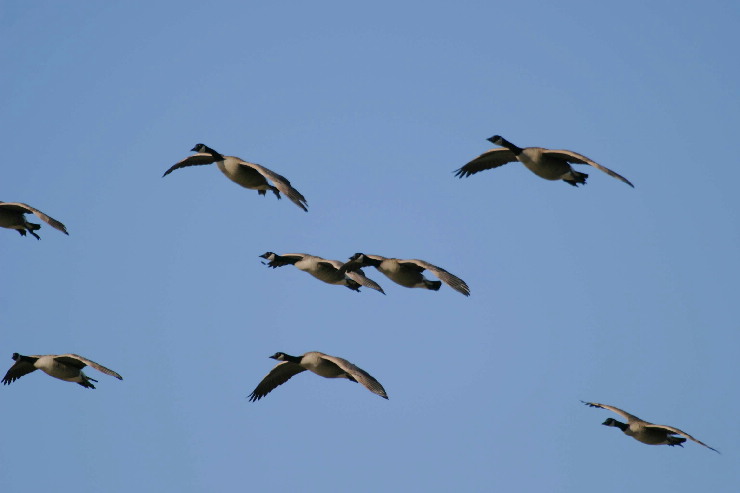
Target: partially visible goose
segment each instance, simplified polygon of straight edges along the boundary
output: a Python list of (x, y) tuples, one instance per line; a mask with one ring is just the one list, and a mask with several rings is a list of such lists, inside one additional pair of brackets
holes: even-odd
[(38, 369), (57, 379), (77, 383), (86, 388), (96, 388), (91, 382), (98, 381), (87, 376), (81, 371), (85, 366), (89, 366), (101, 372), (121, 380), (123, 379), (118, 373), (84, 357), (74, 354), (50, 355), (39, 355), (25, 356), (18, 353), (13, 353), (12, 358), (15, 362), (8, 371), (2, 381), (3, 384), (8, 385), (21, 377)]
[[(470, 289), (463, 280), (441, 268), (425, 261), (416, 259), (410, 259), (406, 260), (394, 258), (388, 258), (377, 255), (370, 255), (362, 253), (356, 253), (340, 268), (340, 272), (352, 272), (357, 271), (362, 267), (373, 266), (390, 279), (400, 285), (409, 288), (422, 288), (437, 291), (443, 282), (462, 294), (466, 296), (470, 296)], [(426, 279), (423, 275), (424, 270), (428, 270), (442, 281), (433, 281)]]
[(329, 260), (319, 257), (302, 253), (290, 253), (279, 255), (272, 252), (267, 252), (259, 256), (268, 260), (267, 266), (273, 268), (281, 267), (287, 265), (293, 265), (300, 270), (304, 271), (316, 278), (326, 283), (336, 285), (343, 285), (355, 291), (359, 291), (360, 286), (364, 286), (378, 291), (385, 294), (381, 286), (374, 281), (366, 277), (363, 271), (359, 269), (351, 272), (339, 271), (342, 266), (342, 262), (337, 260)]
[(386, 399), (388, 397), (382, 385), (368, 373), (343, 358), (329, 355), (319, 352), (308, 352), (300, 356), (291, 356), (281, 351), (269, 357), (281, 362), (268, 373), (249, 396), (249, 400), (254, 402), (265, 396), (278, 386), (286, 382), (293, 376), (306, 370), (326, 378), (344, 378), (361, 384), (372, 392)]
[(66, 228), (63, 224), (40, 211), (24, 203), (10, 203), (0, 202), (0, 227), (17, 230), (21, 236), (25, 236), (27, 231), (37, 239), (41, 238), (34, 232), (42, 227), (38, 224), (32, 223), (26, 221), (24, 214), (31, 213), (35, 215), (46, 223), (58, 230), (68, 235)]
[[(164, 173), (163, 177), (177, 169), (190, 166), (216, 164), (218, 168), (226, 177), (245, 188), (257, 190), (259, 195), (265, 195), (269, 189), (280, 199), (280, 191), (284, 194), (294, 203), (303, 210), (308, 212), (307, 201), (302, 194), (292, 187), (288, 179), (258, 164), (247, 162), (237, 157), (231, 156), (223, 156), (213, 149), (199, 142), (191, 151), (198, 153), (175, 164)], [(275, 186), (269, 185), (268, 180), (273, 182)]]
[[(582, 401), (587, 406), (605, 409), (612, 411), (626, 419), (627, 424), (609, 417), (602, 425), (616, 427), (620, 429), (627, 435), (645, 444), (656, 445), (683, 446), (682, 444), (687, 438), (716, 452), (719, 453), (719, 451), (694, 438), (690, 435), (676, 428), (670, 426), (653, 424), (645, 421), (616, 407), (598, 403)], [(681, 435), (686, 438), (681, 438), (673, 435)]]
[(635, 186), (624, 177), (580, 154), (569, 150), (553, 150), (537, 147), (520, 148), (500, 136), (496, 135), (486, 140), (503, 147), (487, 151), (454, 172), (456, 177), (462, 178), (486, 170), (498, 167), (510, 162), (519, 161), (535, 174), (547, 180), (562, 180), (571, 185), (585, 184), (588, 175), (574, 170), (569, 163), (587, 164), (608, 174), (633, 187)]

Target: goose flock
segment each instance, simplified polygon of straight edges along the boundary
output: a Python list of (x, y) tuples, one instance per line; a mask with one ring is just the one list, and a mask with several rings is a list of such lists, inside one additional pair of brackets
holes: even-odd
[[(364, 287), (386, 294), (378, 283), (366, 276), (363, 268), (372, 267), (401, 287), (439, 291), (443, 284), (467, 297), (472, 293), (465, 280), (425, 260), (396, 258), (359, 252), (349, 257), (347, 261), (331, 260), (305, 253), (291, 253), (277, 254), (269, 251), (259, 256), (271, 269), (291, 265), (325, 283), (345, 287), (358, 292)], [(569, 150), (553, 150), (537, 147), (520, 148), (499, 135), (487, 139), (499, 147), (487, 151), (455, 171), (455, 176), (462, 178), (512, 162), (518, 161), (539, 177), (552, 181), (561, 180), (575, 187), (585, 184), (588, 175), (573, 169), (572, 164), (589, 165), (633, 187), (628, 179), (580, 154)], [(297, 357), (280, 351), (269, 357), (279, 362), (257, 385), (248, 398), (252, 402), (258, 401), (299, 373), (307, 370), (325, 378), (343, 378), (359, 384), (380, 397), (389, 399), (384, 387), (369, 373), (343, 358), (311, 350)], [(163, 177), (180, 168), (215, 164), (225, 176), (242, 187), (257, 191), (260, 196), (271, 192), (279, 199), (283, 195), (304, 211), (308, 212), (308, 200), (283, 176), (265, 167), (234, 156), (226, 156), (199, 142), (191, 150), (194, 154), (176, 163), (164, 172)], [(75, 354), (25, 356), (18, 353), (12, 353), (14, 363), (1, 381), (5, 386), (38, 369), (56, 379), (76, 383), (85, 388), (96, 389), (92, 382), (98, 381), (84, 374), (81, 369), (88, 366), (122, 381), (120, 374), (91, 360)], [(642, 443), (652, 445), (681, 446), (688, 439), (714, 451), (718, 451), (677, 428), (649, 423), (614, 406), (583, 401), (587, 406), (609, 410), (626, 419), (625, 423), (609, 417), (603, 424), (620, 430)], [(40, 240), (37, 232), (42, 226), (26, 221), (26, 214), (32, 214), (53, 228), (68, 234), (65, 224), (26, 204), (0, 202), (0, 227), (16, 230), (22, 237), (28, 234)], [(434, 281), (424, 276), (425, 271), (438, 279)]]

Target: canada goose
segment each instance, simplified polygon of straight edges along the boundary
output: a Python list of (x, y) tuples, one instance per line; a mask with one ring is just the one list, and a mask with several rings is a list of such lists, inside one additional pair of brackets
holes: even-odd
[(456, 177), (463, 178), (478, 172), (498, 167), (510, 162), (519, 161), (535, 174), (547, 180), (562, 180), (571, 185), (576, 186), (580, 183), (585, 184), (588, 175), (574, 170), (569, 163), (588, 164), (624, 182), (634, 188), (633, 184), (624, 177), (578, 153), (567, 150), (553, 150), (537, 147), (520, 148), (500, 136), (496, 135), (486, 140), (503, 147), (487, 151), (454, 172)]
[(27, 231), (37, 239), (41, 238), (34, 232), (40, 229), (40, 225), (26, 221), (24, 214), (28, 213), (32, 213), (51, 226), (60, 231), (68, 235), (66, 228), (63, 224), (40, 211), (24, 203), (10, 203), (0, 202), (0, 227), (17, 230), (21, 236), (25, 236)]
[[(679, 446), (683, 447), (682, 443), (689, 439), (718, 453), (719, 451), (694, 438), (690, 435), (676, 428), (670, 426), (653, 424), (645, 421), (616, 407), (592, 402), (580, 401), (588, 406), (610, 410), (627, 419), (627, 424), (609, 417), (602, 425), (616, 427), (620, 429), (627, 435), (643, 443), (651, 445), (660, 445)], [(677, 437), (672, 435), (681, 435), (687, 438)]]
[[(259, 195), (265, 195), (269, 189), (280, 199), (280, 192), (284, 193), (290, 200), (303, 210), (308, 212), (307, 201), (302, 194), (292, 187), (288, 179), (258, 164), (247, 162), (237, 157), (231, 156), (223, 156), (216, 151), (200, 143), (190, 150), (198, 153), (175, 164), (164, 173), (163, 177), (175, 170), (183, 167), (216, 163), (217, 167), (226, 177), (245, 188), (257, 190)], [(268, 179), (273, 182), (275, 186), (268, 184)]]
[(87, 376), (81, 371), (85, 366), (89, 366), (101, 372), (121, 380), (123, 379), (118, 373), (90, 360), (75, 354), (51, 355), (39, 355), (25, 356), (18, 353), (13, 353), (12, 358), (15, 362), (8, 371), (2, 381), (3, 384), (8, 385), (21, 377), (38, 369), (57, 379), (77, 383), (86, 388), (95, 388), (91, 381), (96, 382), (98, 381)]
[(339, 271), (342, 266), (342, 262), (335, 260), (329, 260), (319, 257), (307, 254), (299, 253), (290, 253), (279, 255), (272, 252), (267, 252), (259, 256), (269, 261), (262, 263), (272, 268), (281, 267), (287, 265), (293, 265), (297, 268), (328, 284), (343, 285), (355, 291), (359, 291), (360, 286), (364, 286), (378, 291), (385, 294), (381, 286), (374, 281), (366, 277), (363, 271), (359, 269), (352, 272)]
[[(425, 261), (416, 259), (405, 260), (393, 258), (388, 258), (377, 255), (369, 255), (362, 253), (356, 253), (340, 268), (341, 272), (353, 272), (362, 267), (373, 266), (394, 282), (408, 288), (422, 288), (436, 291), (440, 289), (442, 281), (459, 292), (466, 296), (470, 296), (470, 289), (463, 280), (443, 269)], [(425, 278), (422, 274), (424, 270), (428, 270), (440, 279), (441, 281), (432, 281)]]
[(308, 352), (300, 356), (291, 356), (279, 351), (269, 358), (281, 361), (262, 380), (249, 396), (249, 400), (253, 402), (258, 400), (265, 396), (278, 386), (286, 382), (293, 376), (306, 370), (326, 378), (346, 378), (353, 382), (358, 382), (372, 392), (386, 399), (388, 397), (383, 387), (378, 381), (365, 371), (344, 359), (319, 352)]

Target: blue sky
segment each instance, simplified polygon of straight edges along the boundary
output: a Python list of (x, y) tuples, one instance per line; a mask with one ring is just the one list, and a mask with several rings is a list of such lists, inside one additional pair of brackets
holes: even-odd
[[(0, 489), (63, 487), (77, 492), (176, 491), (299, 489), (311, 491), (738, 491), (737, 459), (738, 291), (740, 234), (735, 143), (740, 122), (737, 54), (740, 7), (736, 2), (401, 2), (184, 2), (38, 2), (5, 2), (0, 6), (2, 127), (6, 155), (0, 201), (29, 203), (68, 225), (69, 238), (44, 225), (40, 241), (1, 229), (0, 358), (10, 368), (12, 354), (80, 353), (123, 374), (123, 382), (89, 370), (100, 381), (94, 392), (35, 373), (0, 390), (4, 418)], [(464, 279), (472, 290), (468, 299), (444, 285), (439, 292), (405, 289), (369, 268), (388, 295), (326, 285), (291, 267), (268, 270), (257, 256), (265, 252), (305, 252), (342, 260), (357, 252), (430, 260)], [(635, 190), (592, 168), (585, 188), (541, 180), (516, 163), (460, 180), (451, 172), (492, 146), (484, 139), (499, 133), (516, 144), (576, 150), (630, 179)], [(275, 363), (267, 357), (279, 350), (295, 355), (312, 349), (347, 358), (377, 377), (389, 394), (388, 402), (351, 383), (300, 374), (256, 404), (245, 398)], [(309, 212), (232, 184), (211, 165), (160, 175), (199, 142), (284, 174), (308, 198)], [(721, 456), (690, 442), (684, 449), (645, 446), (600, 423), (615, 414), (581, 405), (580, 399), (617, 405), (649, 421), (677, 426), (723, 452)]]

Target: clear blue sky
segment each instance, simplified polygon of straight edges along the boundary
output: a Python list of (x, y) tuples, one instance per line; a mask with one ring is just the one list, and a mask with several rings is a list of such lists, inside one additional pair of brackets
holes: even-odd
[[(388, 491), (733, 492), (740, 491), (738, 397), (740, 238), (737, 135), (739, 127), (738, 2), (531, 2), (33, 2), (3, 2), (0, 8), (0, 122), (5, 158), (0, 200), (27, 202), (67, 224), (68, 237), (44, 225), (40, 241), (0, 229), (0, 373), (12, 365), (11, 354), (80, 353), (123, 374), (123, 382), (89, 370), (99, 387), (91, 391), (35, 373), (0, 390), (3, 412), (0, 491), (57, 488), (79, 492), (178, 491)], [(370, 268), (367, 273), (385, 288), (387, 296), (323, 284), (293, 268), (267, 269), (257, 256), (269, 250), (344, 259), (357, 252), (430, 260), (465, 279), (473, 292), (468, 299), (445, 286), (438, 292), (404, 289)], [(626, 176), (635, 190), (592, 168), (585, 188), (541, 180), (516, 163), (461, 180), (451, 172), (492, 146), (485, 139), (498, 132), (518, 145), (573, 149)], [(275, 363), (267, 357), (279, 350), (296, 355), (311, 349), (342, 356), (371, 372), (385, 387), (391, 400), (380, 399), (358, 385), (301, 374), (256, 404), (245, 398)], [(211, 165), (160, 175), (199, 142), (284, 174), (308, 199), (310, 212), (236, 186)], [(647, 420), (679, 427), (723, 452), (721, 456), (690, 442), (684, 449), (643, 445), (600, 423), (615, 414), (581, 405), (579, 398), (619, 406)]]

